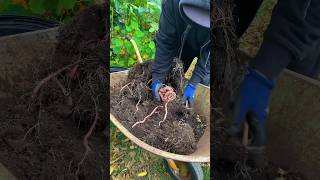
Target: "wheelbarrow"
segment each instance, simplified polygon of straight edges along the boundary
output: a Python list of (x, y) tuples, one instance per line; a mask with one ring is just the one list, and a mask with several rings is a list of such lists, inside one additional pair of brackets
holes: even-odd
[[(139, 146), (144, 149), (157, 155), (164, 157), (164, 164), (167, 170), (171, 176), (175, 179), (190, 179), (199, 180), (203, 179), (203, 174), (202, 169), (199, 162), (210, 162), (210, 98), (208, 98), (210, 95), (210, 88), (206, 86), (200, 84), (197, 88), (195, 96), (195, 103), (194, 108), (195, 112), (201, 115), (206, 118), (208, 123), (206, 127), (205, 132), (198, 142), (197, 146), (197, 150), (193, 153), (189, 155), (183, 155), (171, 153), (164, 151), (149, 145), (145, 143), (136, 137), (125, 128), (119, 121), (116, 117), (110, 114), (110, 119), (117, 128), (127, 137)], [(128, 75), (128, 71), (121, 71), (121, 68), (111, 68), (110, 85), (111, 87), (116, 86), (123, 86), (126, 80)], [(126, 36), (126, 39), (131, 42), (136, 54), (139, 63), (143, 63), (138, 46), (131, 36)], [(121, 72), (112, 72), (118, 70)]]
[[(210, 160), (210, 101), (208, 97), (210, 94), (210, 88), (206, 86), (200, 84), (197, 88), (195, 96), (195, 103), (194, 108), (195, 112), (203, 116), (207, 119), (208, 124), (203, 135), (198, 142), (196, 151), (194, 153), (187, 155), (176, 154), (164, 151), (160, 149), (154, 147), (142, 141), (126, 129), (121, 123), (114, 115), (110, 114), (110, 119), (115, 126), (129, 139), (142, 148), (152, 153), (160, 156), (165, 158), (164, 162), (170, 174), (176, 179), (203, 179), (203, 175), (201, 167), (199, 162), (209, 162)], [(124, 71), (116, 72), (110, 74), (110, 85), (111, 87), (124, 85), (128, 75), (128, 70)], [(180, 173), (183, 171), (180, 169), (187, 169), (189, 172)]]

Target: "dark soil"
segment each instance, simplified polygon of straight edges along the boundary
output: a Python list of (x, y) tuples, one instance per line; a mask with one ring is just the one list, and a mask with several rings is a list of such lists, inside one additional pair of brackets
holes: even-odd
[[(52, 69), (38, 69), (39, 73), (33, 77), (34, 85), (26, 88), (33, 89), (45, 78), (54, 72), (68, 65), (68, 68), (41, 85), (39, 91), (25, 95), (19, 94), (0, 101), (0, 161), (19, 179), (107, 179), (107, 166), (106, 162), (108, 155), (107, 139), (103, 132), (107, 125), (108, 93), (109, 87), (107, 69), (103, 65), (106, 61), (108, 39), (106, 35), (106, 26), (107, 4), (90, 7), (82, 11), (67, 24), (61, 27), (58, 38), (59, 42), (53, 57), (48, 57), (48, 66)], [(98, 121), (88, 141), (90, 148), (89, 153), (84, 157), (86, 151), (83, 141), (84, 136), (89, 130), (95, 119)]]
[[(173, 69), (168, 75), (166, 84), (172, 86), (175, 90), (178, 89), (177, 98), (173, 101), (168, 103), (168, 114), (166, 119), (159, 127), (159, 122), (163, 120), (165, 113), (164, 108), (158, 109), (159, 113), (152, 115), (145, 123), (139, 124), (132, 128), (133, 124), (144, 119), (149, 114), (160, 104), (153, 102), (150, 88), (151, 78), (151, 60), (143, 64), (139, 64), (130, 70), (128, 78), (124, 84), (113, 87), (110, 88), (111, 99), (111, 113), (132, 133), (141, 140), (154, 147), (170, 152), (180, 154), (188, 154), (193, 153), (196, 149), (196, 145), (201, 136), (203, 135), (206, 123), (205, 119), (194, 113), (187, 112), (181, 105), (181, 88), (179, 89), (180, 79), (178, 74)], [(128, 83), (131, 83), (127, 87), (121, 88)], [(138, 103), (138, 112), (136, 106)]]

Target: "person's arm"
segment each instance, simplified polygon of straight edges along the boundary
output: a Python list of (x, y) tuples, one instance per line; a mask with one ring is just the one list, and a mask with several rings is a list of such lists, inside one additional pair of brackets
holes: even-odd
[(187, 105), (187, 100), (189, 105), (185, 107), (193, 109), (194, 100), (194, 96), (198, 83), (201, 83), (205, 85), (209, 85), (210, 81), (210, 59), (211, 61), (210, 54), (210, 50), (211, 46), (210, 45), (210, 41), (208, 41), (205, 45), (200, 57), (200, 59), (198, 59), (197, 63), (191, 77), (188, 81), (184, 90), (183, 98), (182, 99), (182, 103), (183, 105)]
[[(210, 54), (210, 50), (211, 46), (210, 45), (210, 41), (208, 41), (205, 45), (205, 46), (201, 54), (201, 56), (198, 60), (194, 70), (192, 76), (189, 81), (192, 85), (196, 87), (198, 83), (203, 83), (201, 84), (208, 85), (210, 82), (210, 59), (211, 61)], [(208, 35), (209, 37), (209, 34)]]
[(320, 0), (297, 0), (293, 1), (289, 0), (280, 0), (273, 11), (271, 21), (265, 34), (263, 43), (256, 56), (249, 65), (271, 79), (275, 79), (283, 69), (287, 67), (291, 60), (295, 59), (302, 60), (307, 56), (308, 52), (320, 39)]
[[(238, 97), (234, 107), (232, 126), (227, 131), (230, 135), (235, 137), (241, 130), (243, 123), (247, 120), (250, 129), (253, 134), (253, 139), (249, 149), (256, 150), (263, 148), (267, 142), (265, 129), (268, 112), (269, 100), (275, 84), (275, 80), (282, 70), (294, 59), (302, 60), (307, 54), (309, 50), (319, 42), (320, 38), (320, 0), (279, 0), (273, 12), (270, 24), (265, 34), (265, 38), (261, 47), (257, 55), (253, 60), (250, 65), (244, 79), (241, 84)], [(256, 162), (259, 167), (261, 161), (257, 157)], [(260, 153), (263, 151), (258, 151), (254, 154)]]
[(159, 23), (159, 29), (155, 36), (155, 40), (156, 48), (155, 57), (154, 61), (152, 65), (152, 79), (154, 82), (159, 80), (162, 82), (164, 81), (166, 73), (168, 72), (173, 61), (173, 59), (176, 55), (178, 50), (180, 41), (179, 37), (180, 37), (177, 31), (176, 22), (176, 10), (173, 8), (179, 8), (173, 6), (175, 5), (173, 0), (165, 0), (162, 4), (162, 10)]

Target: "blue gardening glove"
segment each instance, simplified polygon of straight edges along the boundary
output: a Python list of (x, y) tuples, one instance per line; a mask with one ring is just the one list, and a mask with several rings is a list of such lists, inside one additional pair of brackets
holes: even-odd
[(182, 99), (182, 103), (185, 107), (187, 102), (188, 102), (188, 107), (186, 108), (193, 108), (194, 100), (194, 96), (196, 88), (196, 87), (188, 82), (184, 90), (184, 94)]
[(159, 90), (163, 87), (164, 87), (164, 84), (159, 80), (154, 80), (156, 81), (152, 81), (152, 86), (151, 84), (152, 88), (152, 93), (153, 99), (157, 102), (161, 102), (161, 99), (159, 94)]
[(252, 135), (252, 140), (250, 145), (255, 147), (264, 146), (266, 142), (265, 126), (265, 122), (267, 117), (269, 100), (272, 90), (274, 86), (274, 81), (266, 77), (262, 74), (253, 69), (249, 68), (248, 67), (248, 71), (240, 87), (239, 95), (235, 105), (233, 117), (233, 122), (232, 126), (228, 130), (230, 135), (234, 136), (240, 132), (243, 124), (246, 119), (248, 123), (251, 135)]

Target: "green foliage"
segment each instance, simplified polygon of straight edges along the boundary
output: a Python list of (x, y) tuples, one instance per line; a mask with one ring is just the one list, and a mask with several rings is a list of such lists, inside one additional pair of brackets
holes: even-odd
[(10, 14), (21, 15), (34, 16), (38, 16), (62, 22), (71, 18), (75, 13), (89, 5), (93, 4), (95, 0), (0, 0), (0, 14)]
[(158, 23), (160, 15), (161, 7), (161, 0), (137, 0), (133, 1), (129, 0), (111, 0), (111, 50), (110, 54), (111, 58), (111, 66), (124, 67), (130, 67), (137, 63), (137, 57), (134, 50), (133, 45), (125, 38), (128, 34), (137, 44), (141, 55), (143, 60), (146, 60), (154, 58), (155, 48), (154, 39), (154, 35), (158, 28)]

